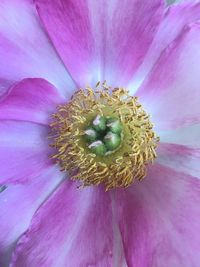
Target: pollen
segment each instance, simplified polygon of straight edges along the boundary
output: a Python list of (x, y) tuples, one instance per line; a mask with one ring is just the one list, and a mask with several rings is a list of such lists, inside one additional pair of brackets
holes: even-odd
[(127, 187), (137, 180), (141, 180), (146, 176), (147, 170), (147, 165), (155, 160), (156, 156), (156, 149), (159, 139), (153, 130), (153, 125), (148, 114), (144, 110), (137, 97), (130, 96), (128, 91), (123, 88), (111, 88), (104, 83), (97, 83), (96, 88), (87, 87), (76, 92), (68, 103), (58, 106), (57, 111), (53, 116), (53, 120), (51, 124), (51, 131), (50, 138), (55, 152), (52, 156), (60, 166), (61, 170), (68, 172), (72, 180), (78, 180), (84, 186), (104, 184), (106, 190), (121, 187)]

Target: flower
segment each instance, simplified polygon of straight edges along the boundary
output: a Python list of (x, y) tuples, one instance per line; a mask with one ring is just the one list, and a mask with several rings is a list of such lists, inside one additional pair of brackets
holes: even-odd
[[(161, 0), (92, 1), (52, 0), (2, 0), (0, 4), (0, 73), (1, 91), (0, 114), (0, 215), (0, 265), (16, 267), (108, 266), (165, 267), (198, 267), (200, 263), (199, 249), (200, 245), (199, 230), (200, 207), (198, 203), (200, 199), (199, 162), (200, 157), (199, 128), (200, 115), (199, 70), (200, 54), (199, 50), (200, 32), (198, 21), (200, 17), (200, 4), (195, 1), (187, 1), (167, 8)], [(98, 111), (95, 117), (84, 117), (84, 113), (68, 108), (76, 104), (77, 95), (76, 90), (90, 85), (94, 90), (80, 91), (81, 101), (76, 107), (80, 111), (86, 91), (96, 95), (95, 86), (98, 81), (106, 81), (112, 88), (116, 88), (118, 100), (120, 90), (127, 88), (135, 110), (134, 117), (139, 125), (140, 133), (134, 141), (139, 144), (138, 154), (145, 166), (133, 162), (128, 159), (143, 177), (141, 170), (147, 169), (147, 176), (141, 181), (136, 181), (127, 188), (114, 188), (127, 183), (108, 183), (103, 179), (92, 181), (91, 170), (86, 168), (82, 161), (77, 171), (74, 164), (77, 150), (69, 150), (67, 154), (62, 152), (64, 142), (74, 148), (72, 140), (76, 135), (65, 138), (71, 133), (81, 132), (89, 153), (104, 158), (109, 151), (113, 157), (120, 152), (126, 140), (126, 123), (131, 123), (131, 118), (124, 120), (102, 111), (100, 107), (106, 99), (112, 103), (111, 110), (121, 109), (121, 105), (113, 104), (114, 98), (104, 97), (102, 101), (94, 101)], [(139, 140), (143, 140), (144, 148), (149, 148), (151, 158), (143, 156)], [(87, 180), (76, 173), (80, 170), (89, 175)], [(86, 129), (76, 122), (87, 119)], [(156, 135), (161, 138), (155, 154), (153, 151), (157, 143)], [(80, 181), (70, 179), (69, 172)], [(142, 120), (137, 111), (138, 109), (143, 112)], [(107, 179), (94, 171), (93, 175)], [(146, 126), (152, 123), (156, 123), (154, 128)], [(150, 160), (154, 160), (153, 164), (145, 164)], [(127, 177), (120, 174), (123, 182)], [(56, 164), (55, 157), (63, 170)], [(135, 96), (142, 105), (137, 104)], [(86, 100), (91, 100), (88, 93)], [(90, 110), (95, 111), (93, 104)], [(55, 113), (53, 123), (51, 117)], [(145, 135), (150, 138), (142, 139)], [(82, 153), (80, 159), (84, 159)]]

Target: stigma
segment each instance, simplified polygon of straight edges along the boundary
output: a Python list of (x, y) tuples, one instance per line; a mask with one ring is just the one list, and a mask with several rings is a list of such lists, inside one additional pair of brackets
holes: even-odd
[(123, 134), (122, 130), (122, 126), (119, 120), (115, 118), (110, 117), (102, 116), (98, 114), (91, 122), (89, 126), (86, 130), (85, 133), (86, 140), (87, 140), (89, 144), (88, 146), (91, 150), (94, 153), (98, 156), (106, 156), (110, 154), (115, 152), (120, 147), (122, 140)]
[(127, 90), (123, 88), (111, 88), (104, 83), (102, 84), (98, 83), (95, 89), (88, 87), (77, 91), (72, 97), (70, 102), (63, 105), (58, 106), (57, 111), (53, 116), (53, 121), (51, 124), (51, 135), (52, 143), (51, 145), (56, 153), (52, 156), (60, 166), (62, 171), (68, 172), (73, 180), (79, 180), (83, 186), (99, 185), (103, 184), (106, 190), (121, 187), (128, 187), (136, 180), (141, 180), (146, 176), (147, 170), (147, 165), (153, 162), (156, 157), (156, 149), (159, 139), (153, 130), (153, 125), (148, 114), (144, 110), (142, 106), (138, 101), (137, 97), (130, 96)]

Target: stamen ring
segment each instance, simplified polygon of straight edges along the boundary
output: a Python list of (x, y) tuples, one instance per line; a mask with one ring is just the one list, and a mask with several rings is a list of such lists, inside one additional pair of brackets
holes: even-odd
[(50, 137), (53, 141), (52, 147), (55, 148), (56, 153), (52, 156), (60, 165), (62, 171), (67, 171), (71, 175), (71, 179), (81, 181), (84, 186), (104, 184), (107, 190), (113, 188), (130, 186), (136, 179), (140, 180), (144, 178), (146, 174), (146, 166), (156, 158), (156, 149), (159, 139), (153, 130), (153, 126), (147, 113), (146, 113), (136, 97), (129, 96), (128, 91), (123, 88), (111, 88), (104, 83), (102, 84), (98, 83), (94, 91), (90, 86), (85, 89), (81, 89), (74, 94), (70, 102), (59, 106), (57, 113), (53, 114), (54, 121), (51, 124), (51, 133)]

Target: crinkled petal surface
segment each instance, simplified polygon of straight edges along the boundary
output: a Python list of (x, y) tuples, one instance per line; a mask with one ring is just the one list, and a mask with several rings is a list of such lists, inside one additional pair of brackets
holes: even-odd
[(112, 266), (112, 252), (113, 248), (112, 231), (112, 218), (111, 203), (109, 194), (105, 193), (102, 188), (77, 188), (75, 182), (71, 181), (65, 181), (49, 199), (39, 210), (34, 217), (28, 231), (23, 235), (19, 241), (14, 254), (11, 266), (13, 267), (38, 266), (49, 267), (94, 266), (98, 267), (103, 266), (107, 267)]
[(197, 67), (200, 63), (200, 52), (199, 48), (200, 36), (200, 28), (198, 24), (194, 24), (185, 28), (185, 31), (181, 33), (172, 45), (167, 49), (164, 52), (161, 56), (152, 72), (149, 76), (146, 81), (137, 94), (148, 111), (151, 114), (159, 133), (159, 130), (167, 130), (179, 128), (185, 126), (196, 124), (200, 122), (200, 111), (199, 107), (200, 99), (200, 77), (198, 67)]
[(200, 198), (200, 181), (193, 177), (157, 164), (150, 167), (148, 177), (136, 185), (128, 189), (116, 191), (116, 211), (118, 215), (118, 220), (128, 266), (141, 267), (147, 266), (152, 267), (179, 267), (188, 266), (198, 267), (200, 262), (200, 253), (199, 255), (200, 239), (199, 235), (200, 227), (199, 221), (200, 219), (200, 208), (199, 204)]
[(22, 184), (14, 185), (8, 184), (4, 191), (0, 193), (0, 218), (1, 216), (0, 225), (0, 266), (4, 267), (9, 265), (11, 255), (16, 242), (22, 233), (27, 229), (29, 225), (33, 215), (37, 209), (46, 199), (60, 182), (64, 175), (55, 167), (51, 167), (43, 172), (40, 176), (35, 176), (33, 180), (28, 184)]
[[(150, 1), (152, 0), (127, 0), (123, 1), (117, 0), (105, 1), (107, 0), (93, 1), (88, 0), (86, 1), (80, 0), (76, 1), (68, 0), (35, 0), (36, 6), (42, 21), (56, 49), (65, 63), (65, 65), (75, 80), (81, 85), (97, 83), (97, 78), (101, 80), (106, 79), (109, 85), (126, 85), (133, 73), (141, 63), (152, 41), (162, 16), (164, 1), (158, 0)], [(93, 82), (94, 76), (96, 80)]]
[(39, 77), (44, 78), (56, 85), (62, 94), (66, 96), (71, 94), (74, 88), (74, 84), (64, 66), (43, 30), (34, 6), (31, 1), (23, 0), (1, 0), (0, 5), (0, 60), (1, 64), (0, 69), (0, 89), (1, 91), (6, 89), (15, 82), (27, 77)]

